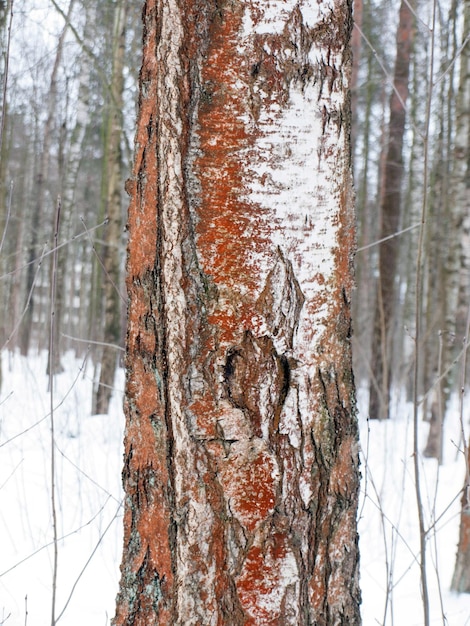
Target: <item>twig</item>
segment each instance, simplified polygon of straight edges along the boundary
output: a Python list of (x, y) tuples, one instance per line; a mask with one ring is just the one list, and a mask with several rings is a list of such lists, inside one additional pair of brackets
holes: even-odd
[(121, 507), (121, 503), (120, 503), (115, 513), (111, 519), (109, 523), (100, 536), (95, 546), (85, 564), (79, 574), (73, 585), (68, 598), (62, 610), (58, 616), (57, 621), (62, 617), (68, 606), (78, 583), (83, 574), (91, 561), (103, 539), (115, 521), (118, 515), (119, 511)]
[(462, 52), (465, 47), (470, 41), (470, 33), (469, 33), (459, 48), (456, 52), (452, 60), (448, 66), (436, 80), (435, 79), (434, 85), (437, 86), (451, 70), (456, 62), (460, 57)]
[(433, 90), (434, 60), (436, 13), (436, 0), (433, 1), (431, 39), (430, 46), (431, 52), (429, 73), (430, 78), (426, 104), (425, 126), (423, 135), (424, 153), (423, 194), (416, 263), (415, 304), (415, 350), (413, 392), (413, 461), (415, 480), (415, 488), (418, 513), (420, 548), (420, 572), (422, 596), (424, 615), (424, 626), (430, 626), (430, 609), (426, 565), (426, 533), (424, 517), (424, 508), (421, 490), (421, 480), (419, 460), (419, 399), (420, 350), (422, 297), (424, 241), (428, 207), (428, 194), (427, 190), (429, 171), (429, 136)]
[[(27, 433), (35, 428), (43, 422), (50, 417), (50, 412), (33, 424), (27, 428), (13, 436), (4, 442), (0, 444), (0, 448), (1, 448)], [(87, 353), (77, 374), (77, 375), (73, 381), (71, 386), (61, 400), (54, 408), (54, 411), (61, 407), (67, 398), (73, 390), (85, 366), (85, 363), (88, 357), (88, 353)]]
[(398, 236), (409, 231), (420, 227), (420, 224), (418, 223), (401, 230), (388, 236), (361, 247), (357, 248), (356, 253), (368, 249)]
[[(0, 280), (11, 277), (20, 272), (24, 269), (37, 262), (37, 261), (54, 254), (56, 249), (55, 247), (48, 251), (49, 252), (45, 252), (39, 257), (37, 257), (17, 268), (0, 276)], [(105, 220), (91, 228), (87, 232), (83, 232), (76, 235), (72, 237), (68, 240), (63, 242), (57, 246), (57, 250), (69, 245), (69, 244), (86, 236), (90, 233), (102, 227), (108, 223), (108, 217)]]
[(105, 493), (108, 497), (108, 499), (112, 499), (116, 501), (120, 505), (122, 505), (122, 501), (120, 500), (101, 485), (82, 469), (64, 453), (58, 445), (56, 445), (56, 449), (63, 458), (65, 460), (92, 484)]
[[(115, 283), (112, 279), (96, 249), (93, 241), (90, 235), (89, 240), (92, 246), (93, 253), (94, 253), (98, 261), (104, 272), (106, 277), (110, 282), (114, 289), (125, 306), (127, 306), (127, 301)], [(87, 234), (89, 234), (87, 227), (83, 218), (80, 218), (84, 228)]]
[(2, 251), (10, 219), (11, 215), (12, 196), (13, 192), (13, 181), (11, 181), (10, 184), (10, 190), (8, 198), (7, 209), (7, 215), (0, 245), (0, 253)]
[(115, 344), (97, 341), (75, 337), (61, 332), (61, 336), (68, 339), (82, 343), (104, 346), (102, 347), (109, 347), (115, 349), (119, 351), (125, 352), (125, 349)]
[[(104, 503), (96, 513), (88, 521), (77, 528), (63, 535), (59, 539), (59, 541), (63, 541), (68, 538), (78, 533), (85, 528), (91, 525), (98, 517), (103, 511), (112, 496), (109, 496)], [(9, 573), (38, 554), (39, 553), (53, 545), (53, 541), (52, 541), (43, 545), (10, 567), (6, 570), (0, 573), (0, 578), (1, 578)], [(120, 504), (120, 508), (122, 508), (122, 501)]]
[(22, 458), (13, 469), (10, 473), (5, 479), (3, 483), (0, 485), (0, 489), (1, 491), (4, 487), (14, 475), (18, 469), (22, 464), (24, 462), (24, 458)]
[[(467, 438), (464, 421), (464, 406), (463, 404), (465, 392), (465, 387), (467, 363), (467, 351), (463, 350), (460, 377), (459, 409), (460, 431), (461, 442), (460, 443), (463, 447), (465, 462), (465, 483), (464, 487), (467, 507), (470, 505), (470, 471)], [(468, 344), (470, 329), (470, 305), (467, 310), (467, 315), (465, 332), (464, 343)]]
[(1, 350), (8, 346), (10, 342), (16, 334), (27, 311), (31, 300), (38, 277), (42, 264), (43, 259), (46, 255), (45, 250), (47, 246), (44, 246), (42, 256), (39, 258), (39, 262), (35, 273), (33, 279), (31, 287), (29, 291), (26, 303), (20, 316), (9, 336), (3, 345), (0, 349)]
[[(355, 23), (354, 26), (359, 32), (361, 36), (371, 50), (384, 74), (386, 78), (397, 98), (404, 110), (406, 110), (406, 105), (394, 82), (392, 77), (388, 71), (376, 50), (370, 41), (357, 23)], [(412, 120), (410, 123), (419, 136), (420, 133)]]
[(61, 208), (61, 199), (58, 197), (55, 216), (54, 239), (54, 244), (55, 252), (52, 258), (51, 287), (50, 294), (51, 309), (50, 320), (49, 355), (49, 382), (50, 404), (51, 459), (51, 499), (53, 534), (53, 564), (52, 587), (51, 626), (55, 626), (56, 622), (55, 612), (56, 608), (57, 577), (58, 569), (58, 535), (57, 522), (55, 472), (55, 434), (54, 411), (54, 381), (55, 359), (54, 349), (55, 321), (55, 308), (56, 296), (58, 251), (57, 246)]

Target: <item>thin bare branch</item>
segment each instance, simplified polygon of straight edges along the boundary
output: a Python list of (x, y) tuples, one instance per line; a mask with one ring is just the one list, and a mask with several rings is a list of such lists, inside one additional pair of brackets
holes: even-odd
[(461, 45), (456, 52), (452, 60), (449, 64), (447, 68), (436, 78), (434, 82), (434, 86), (437, 86), (445, 77), (449, 73), (456, 62), (459, 58), (462, 52), (466, 46), (470, 41), (470, 32), (466, 37)]
[[(56, 0), (50, 0), (53, 6), (66, 22), (76, 41), (93, 62), (94, 68), (100, 77), (102, 84), (108, 93), (113, 103), (116, 104), (114, 95), (109, 82), (109, 77), (105, 74), (101, 68), (100, 62), (98, 58), (80, 35), (67, 16), (61, 7), (57, 4)], [(126, 148), (127, 154), (132, 155), (132, 149), (127, 135), (123, 131), (122, 135)]]
[[(359, 32), (361, 36), (371, 50), (375, 57), (379, 65), (382, 70), (388, 84), (389, 83), (398, 100), (402, 106), (405, 111), (406, 109), (406, 104), (403, 100), (401, 95), (394, 84), (393, 76), (389, 73), (384, 63), (380, 57), (376, 50), (359, 25), (355, 23), (354, 26)], [(408, 122), (419, 135), (421, 134), (418, 128), (417, 128), (412, 120)]]
[(399, 236), (400, 235), (412, 230), (420, 227), (419, 223), (410, 226), (395, 233), (379, 240), (373, 242), (364, 246), (357, 248), (356, 252), (360, 252), (371, 248), (381, 244), (382, 243), (389, 240)]
[(125, 353), (125, 349), (115, 344), (97, 341), (75, 337), (61, 332), (61, 336), (62, 336), (68, 339), (82, 343), (97, 345), (105, 347), (109, 347)]
[(420, 369), (421, 365), (419, 351), (421, 337), (422, 311), (423, 262), (425, 232), (427, 222), (429, 201), (427, 189), (429, 174), (429, 138), (433, 92), (434, 61), (435, 43), (435, 27), (437, 4), (436, 0), (433, 0), (431, 40), (430, 45), (431, 53), (429, 69), (429, 89), (427, 95), (425, 121), (423, 137), (424, 148), (423, 195), (421, 209), (421, 218), (416, 259), (415, 306), (415, 354), (413, 378), (413, 461), (415, 480), (415, 486), (420, 538), (420, 571), (422, 598), (424, 615), (424, 626), (430, 626), (430, 608), (428, 582), (426, 566), (426, 532), (424, 516), (424, 508), (421, 490), (421, 469), (419, 463), (419, 391)]
[[(51, 479), (51, 505), (53, 536), (53, 562), (52, 585), (51, 626), (55, 626), (56, 622), (56, 602), (58, 567), (58, 535), (57, 518), (56, 495), (55, 440), (54, 389), (55, 355), (55, 312), (57, 277), (58, 253), (57, 247), (61, 210), (61, 200), (59, 196), (57, 202), (55, 218), (54, 239), (54, 244), (55, 251), (52, 258), (52, 265), (50, 295), (50, 301), (51, 311), (50, 315), (49, 358), (49, 379), (50, 413), (51, 455), (50, 461)], [(72, 7), (74, 0), (71, 0)]]
[(92, 232), (102, 227), (108, 223), (108, 219), (102, 220), (102, 222), (91, 228), (86, 232), (82, 232), (63, 242), (57, 245), (57, 248), (53, 247), (50, 251), (44, 252), (39, 256), (24, 264), (20, 267), (15, 269), (0, 276), (0, 280), (13, 276), (17, 274), (26, 268), (38, 261), (41, 261), (52, 254), (57, 250), (59, 250), (65, 246), (67, 246), (71, 243), (89, 235)]
[(92, 246), (93, 253), (94, 253), (107, 278), (108, 279), (124, 305), (127, 305), (127, 301), (115, 283), (112, 279), (95, 247), (94, 242), (90, 235), (84, 220), (82, 217), (81, 221), (86, 232), (89, 236), (89, 240)]
[[(7, 215), (0, 245), (0, 253), (2, 251), (11, 215), (12, 198), (13, 190), (13, 180), (10, 183), (10, 188), (7, 205)], [(1, 152), (1, 146), (0, 148), (0, 154)]]

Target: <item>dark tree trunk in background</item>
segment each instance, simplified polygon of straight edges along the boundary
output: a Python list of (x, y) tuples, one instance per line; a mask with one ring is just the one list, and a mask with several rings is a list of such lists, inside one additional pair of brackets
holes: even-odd
[[(410, 61), (414, 30), (414, 17), (408, 0), (403, 0), (400, 7), (396, 42), (397, 48), (394, 76), (393, 89), (390, 100), (390, 119), (381, 193), (380, 213), (381, 225), (380, 239), (390, 236), (399, 231), (401, 210), (401, 190), (403, 174), (403, 145), (406, 117), (406, 106), (408, 91)], [(397, 293), (395, 286), (399, 245), (399, 238), (392, 238), (380, 245), (379, 258), (379, 277), (377, 289), (377, 300), (375, 310), (371, 365), (372, 380), (370, 386), (369, 417), (381, 419), (389, 417), (390, 389), (392, 378), (392, 343), (394, 311), (396, 305)]]

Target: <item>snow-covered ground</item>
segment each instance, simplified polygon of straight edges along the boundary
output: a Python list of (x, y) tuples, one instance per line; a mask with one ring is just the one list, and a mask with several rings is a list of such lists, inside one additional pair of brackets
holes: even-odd
[[(55, 378), (54, 414), (56, 433), (57, 512), (59, 528), (57, 602), (56, 615), (63, 626), (106, 626), (112, 618), (118, 582), (122, 532), (121, 485), (122, 440), (124, 420), (122, 410), (123, 372), (119, 371), (109, 417), (91, 415), (92, 363), (69, 354), (62, 360), (66, 371)], [(46, 354), (26, 358), (4, 351), (3, 356), (3, 380), (0, 401), (0, 626), (42, 626), (50, 623), (53, 552), (51, 514), (51, 485), (50, 398), (47, 391)], [(364, 625), (410, 626), (423, 624), (418, 565), (419, 540), (414, 484), (412, 446), (412, 408), (401, 402), (396, 417), (386, 423), (369, 423), (361, 417), (362, 471), (363, 477), (359, 521)], [(444, 463), (439, 470), (434, 460), (422, 460), (423, 491), (428, 525), (435, 521), (434, 532), (429, 533), (428, 552), (432, 624), (455, 626), (470, 625), (470, 595), (457, 595), (449, 591), (457, 544), (460, 504), (458, 495), (463, 482), (464, 467), (462, 454), (458, 452), (460, 435), (457, 405), (446, 422)], [(427, 426), (421, 426), (424, 441)]]
[[(91, 361), (74, 359), (73, 353), (62, 360), (66, 372), (55, 377), (54, 414), (56, 437), (57, 515), (59, 528), (57, 602), (56, 616), (64, 626), (104, 626), (110, 623), (117, 589), (122, 536), (121, 479), (123, 425), (122, 398), (124, 374), (119, 371), (109, 416), (91, 415), (91, 405), (93, 369)], [(51, 481), (50, 400), (46, 373), (47, 355), (26, 358), (4, 352), (3, 357), (3, 380), (0, 401), (0, 623), (9, 626), (42, 626), (51, 622), (51, 590), (53, 554), (51, 512)]]
[[(424, 624), (418, 561), (419, 557), (419, 539), (413, 455), (413, 406), (404, 402), (398, 402), (395, 417), (387, 422), (368, 421), (360, 415), (362, 459), (362, 481), (359, 523), (361, 562), (362, 614), (364, 626), (383, 624), (390, 626), (418, 626)], [(458, 402), (453, 402), (445, 423), (443, 464), (439, 467), (436, 460), (420, 458), (422, 499), (424, 503), (426, 528), (430, 529), (427, 542), (427, 569), (432, 625), (463, 626), (470, 624), (470, 594), (455, 594), (450, 590), (460, 523), (460, 495), (464, 480), (465, 466), (463, 453), (458, 451), (461, 446), (460, 422)], [(426, 443), (428, 425), (420, 422), (421, 451)], [(359, 408), (363, 404), (359, 393)]]

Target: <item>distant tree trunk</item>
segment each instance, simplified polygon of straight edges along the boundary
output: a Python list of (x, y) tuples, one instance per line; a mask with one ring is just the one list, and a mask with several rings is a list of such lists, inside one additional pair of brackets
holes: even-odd
[[(462, 324), (458, 318), (462, 315), (464, 302), (468, 315), (470, 284), (470, 196), (469, 191), (470, 169), (470, 47), (468, 43), (461, 52), (459, 89), (456, 108), (456, 135), (454, 153), (452, 184), (454, 192), (455, 207), (460, 218), (461, 250), (460, 258), (462, 262), (458, 313), (457, 318), (461, 329), (466, 328), (462, 334), (465, 342), (468, 342), (468, 325)], [(470, 593), (470, 448), (467, 448), (466, 471), (463, 491), (459, 541), (455, 568), (452, 583), (452, 590)], [(464, 19), (463, 38), (467, 37), (470, 30), (470, 0), (465, 0), (464, 7)]]
[[(97, 10), (95, 3), (84, 4), (82, 12), (84, 21), (83, 38), (83, 46), (80, 56), (77, 60), (78, 69), (78, 78), (77, 99), (74, 105), (75, 114), (73, 127), (70, 135), (63, 165), (63, 175), (58, 177), (61, 187), (62, 205), (61, 231), (63, 240), (69, 240), (72, 236), (72, 225), (77, 218), (74, 208), (81, 200), (77, 184), (80, 168), (83, 162), (83, 153), (86, 134), (90, 126), (90, 100), (92, 60), (87, 49), (92, 41), (96, 26)], [(73, 323), (72, 319), (76, 286), (76, 267), (89, 264), (89, 259), (81, 259), (79, 248), (75, 253), (76, 247), (70, 246), (65, 254), (59, 255), (59, 274), (57, 278), (57, 291), (56, 314), (58, 330), (62, 330), (69, 335), (74, 335)], [(87, 284), (88, 290), (91, 285)]]
[(453, 197), (452, 173), (453, 155), (455, 94), (454, 65), (449, 66), (449, 59), (453, 59), (459, 46), (456, 31), (458, 0), (452, 0), (442, 42), (440, 75), (443, 76), (440, 87), (438, 112), (439, 120), (439, 134), (435, 143), (434, 161), (430, 181), (430, 213), (428, 221), (430, 234), (427, 245), (426, 328), (427, 341), (423, 344), (424, 390), (432, 389), (429, 399), (430, 410), (426, 411), (430, 424), (427, 442), (423, 454), (443, 461), (443, 425), (450, 393), (455, 389), (455, 368), (450, 367), (456, 355), (455, 347), (460, 343), (455, 341), (457, 301), (460, 271), (461, 247), (458, 243), (461, 236), (461, 215)]
[(353, 9), (354, 27), (351, 36), (351, 49), (353, 57), (352, 62), (351, 85), (351, 108), (352, 112), (351, 135), (352, 149), (355, 150), (355, 144), (357, 133), (357, 118), (359, 81), (359, 73), (361, 50), (361, 34), (362, 26), (363, 4), (363, 0), (354, 0), (353, 5)]
[[(393, 88), (390, 100), (389, 134), (384, 167), (380, 207), (381, 230), (380, 240), (397, 232), (400, 224), (401, 190), (403, 174), (403, 142), (405, 127), (411, 50), (414, 32), (414, 18), (409, 0), (403, 0), (400, 7), (397, 34), (397, 51), (395, 64)], [(372, 346), (371, 370), (375, 378), (370, 387), (369, 417), (381, 419), (389, 417), (390, 386), (392, 378), (392, 351), (391, 347), (393, 328), (393, 320), (396, 295), (395, 284), (399, 242), (397, 238), (392, 238), (380, 245), (379, 258), (379, 276), (374, 321), (374, 332)]]
[(10, 49), (9, 51), (10, 44), (11, 30), (13, 14), (11, 2), (6, 2), (6, 0), (0, 0), (0, 100), (1, 104), (0, 121), (0, 152), (3, 158), (3, 137), (6, 119), (6, 112), (8, 72)]
[(463, 39), (467, 38), (461, 53), (459, 87), (456, 106), (456, 129), (453, 159), (452, 188), (453, 195), (452, 200), (455, 206), (456, 231), (460, 234), (459, 242), (460, 246), (456, 246), (459, 265), (459, 279), (457, 303), (457, 333), (460, 339), (465, 333), (467, 315), (470, 298), (470, 194), (469, 190), (470, 172), (470, 45), (468, 39), (470, 28), (470, 0), (465, 0), (463, 7), (464, 17)]
[(95, 388), (94, 413), (107, 413), (116, 369), (118, 352), (113, 345), (119, 345), (121, 341), (121, 310), (120, 281), (122, 226), (122, 210), (121, 197), (123, 189), (121, 142), (123, 125), (122, 120), (124, 80), (123, 71), (124, 67), (125, 33), (128, 0), (124, 0), (116, 4), (113, 41), (113, 65), (112, 69), (110, 110), (108, 114), (108, 124), (105, 162), (106, 166), (105, 178), (106, 192), (106, 214), (109, 221), (105, 231), (103, 259), (104, 273), (102, 280), (104, 296), (104, 332), (101, 338), (105, 345), (101, 351), (99, 384)]
[(350, 307), (354, 221), (350, 166), (350, 2), (339, 0), (330, 7), (312, 0), (292, 7), (281, 0), (225, 2), (195, 0), (148, 0), (144, 7), (144, 55), (140, 78), (140, 107), (128, 223), (129, 235), (127, 282), (129, 296), (127, 350), (124, 550), (114, 626), (227, 624), (360, 625), (356, 518), (359, 478), (350, 338)]
[[(371, 193), (371, 178), (373, 181), (374, 163), (373, 148), (376, 141), (372, 114), (377, 98), (377, 85), (374, 79), (374, 66), (376, 62), (373, 51), (368, 46), (364, 48), (364, 58), (360, 66), (365, 68), (362, 73), (368, 78), (362, 88), (358, 85), (359, 76), (354, 76), (359, 70), (359, 61), (360, 47), (357, 35), (359, 35), (358, 25), (369, 40), (373, 39), (371, 22), (372, 12), (369, 1), (362, 8), (362, 0), (358, 0), (354, 7), (354, 16), (357, 10), (361, 20), (359, 25), (355, 19), (356, 26), (353, 30), (352, 44), (353, 48), (353, 62), (352, 89), (356, 86), (356, 94), (352, 93), (352, 150), (354, 157), (354, 168), (356, 183), (356, 194), (357, 238), (359, 248), (366, 247), (377, 239), (376, 190)], [(353, 294), (353, 314), (356, 349), (355, 373), (356, 382), (370, 379), (370, 346), (372, 333), (370, 329), (373, 323), (374, 282), (370, 252), (368, 249), (360, 252), (356, 258), (356, 277), (357, 287)], [(366, 18), (362, 21), (363, 13)]]
[[(4, 136), (7, 123), (7, 78), (8, 74), (7, 70), (9, 57), (9, 32), (11, 32), (11, 15), (10, 18), (10, 28), (7, 27), (7, 20), (9, 5), (6, 1), (0, 1), (0, 100), (1, 104), (0, 119), (0, 243), (0, 253), (4, 258), (5, 252), (3, 246), (8, 225), (8, 208), (9, 204), (6, 179), (8, 146), (9, 142), (4, 141)], [(0, 327), (0, 345), (4, 344), (6, 333), (6, 317), (4, 314)], [(3, 304), (7, 298), (7, 290), (8, 286), (4, 280), (0, 285), (0, 297)], [(2, 364), (0, 358), (0, 389), (2, 378)], [(0, 256), (0, 271), (3, 270), (3, 258)]]

